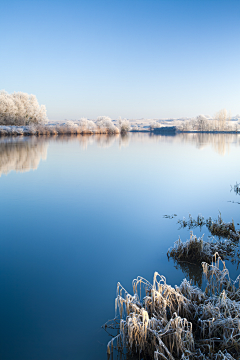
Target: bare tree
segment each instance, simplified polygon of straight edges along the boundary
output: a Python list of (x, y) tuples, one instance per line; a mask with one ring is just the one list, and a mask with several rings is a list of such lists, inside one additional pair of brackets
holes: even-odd
[(216, 113), (215, 118), (217, 122), (217, 126), (219, 131), (223, 131), (226, 130), (227, 121), (230, 121), (231, 119), (231, 113), (227, 114), (227, 110), (225, 109), (221, 109), (220, 111)]

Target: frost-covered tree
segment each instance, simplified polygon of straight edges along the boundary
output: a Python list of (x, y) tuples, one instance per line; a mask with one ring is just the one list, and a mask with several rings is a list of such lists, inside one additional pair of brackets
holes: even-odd
[(131, 130), (131, 126), (129, 120), (125, 119), (121, 119), (121, 116), (118, 121), (118, 127), (120, 131), (120, 133), (126, 133), (130, 131)]
[(14, 125), (19, 126), (35, 124), (44, 124), (48, 122), (46, 111), (46, 107), (43, 105), (40, 106), (35, 95), (30, 95), (26, 93), (20, 92), (14, 92), (13, 94), (9, 94), (3, 89), (0, 93), (0, 125)]
[(220, 131), (224, 131), (226, 128), (226, 126), (227, 122), (231, 120), (231, 113), (227, 114), (227, 110), (225, 109), (223, 109), (216, 113), (215, 118), (217, 122), (218, 128)]
[(100, 116), (97, 118), (96, 125), (98, 128), (108, 132), (109, 133), (119, 133), (119, 129), (114, 125), (110, 117), (106, 116)]
[(79, 122), (79, 126), (84, 130), (94, 130), (96, 128), (96, 124), (92, 121), (85, 118), (81, 118)]
[(195, 126), (196, 126), (198, 131), (206, 131), (210, 130), (208, 128), (208, 119), (203, 115), (198, 115), (196, 121)]

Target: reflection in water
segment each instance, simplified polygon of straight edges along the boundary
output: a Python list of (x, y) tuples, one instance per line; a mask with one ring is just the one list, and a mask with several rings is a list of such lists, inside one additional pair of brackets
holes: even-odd
[(99, 134), (95, 136), (94, 137), (94, 138), (96, 142), (100, 147), (104, 148), (108, 148), (112, 146), (118, 139), (119, 141), (119, 134), (113, 135), (104, 134), (104, 135)]
[(130, 133), (123, 135), (109, 135), (105, 134), (93, 135), (84, 135), (60, 136), (48, 138), (41, 137), (37, 138), (33, 137), (29, 138), (0, 138), (0, 176), (3, 174), (7, 174), (11, 171), (23, 172), (37, 169), (41, 159), (46, 161), (47, 153), (48, 143), (54, 141), (60, 142), (79, 141), (81, 148), (85, 150), (91, 145), (95, 143), (102, 148), (107, 148), (112, 146), (116, 143), (118, 143), (119, 147), (127, 147), (131, 141), (144, 143), (149, 142), (190, 143), (201, 149), (209, 145), (211, 145), (217, 153), (223, 156), (230, 148), (230, 144), (240, 145), (240, 136), (236, 134), (220, 134), (198, 133), (181, 133), (174, 136), (159, 135), (148, 133)]
[(128, 133), (124, 133), (126, 134), (121, 134), (120, 140), (119, 141), (119, 145), (121, 149), (121, 147), (125, 147), (129, 146), (130, 140), (131, 138)]
[(107, 148), (118, 142), (119, 147), (125, 146), (123, 147), (128, 147), (131, 141), (137, 142), (141, 142), (145, 144), (149, 141), (151, 143), (155, 142), (168, 143), (188, 143), (192, 144), (198, 148), (199, 150), (211, 145), (217, 153), (223, 156), (230, 151), (230, 144), (240, 145), (240, 135), (236, 134), (224, 134), (202, 133), (180, 133), (173, 136), (139, 132), (135, 133), (129, 133), (122, 135), (121, 134), (113, 135), (102, 134), (96, 135), (84, 135), (60, 136), (56, 137), (56, 140), (65, 142), (67, 141), (78, 140), (84, 150), (86, 148), (94, 143), (96, 143), (101, 147)]
[(88, 145), (92, 145), (95, 141), (99, 147), (104, 148), (108, 148), (112, 146), (113, 146), (113, 144), (118, 142), (120, 148), (121, 146), (125, 147), (129, 146), (130, 138), (129, 134), (108, 134), (99, 134), (92, 136), (93, 135), (88, 135), (86, 139), (85, 135), (78, 137), (80, 143), (82, 148), (86, 149)]
[[(161, 141), (165, 142), (184, 143), (191, 143), (195, 145), (198, 149), (202, 149), (209, 145), (211, 145), (218, 154), (224, 156), (230, 149), (230, 145), (233, 144), (240, 145), (240, 136), (237, 134), (224, 134), (202, 133), (180, 133), (174, 136), (154, 135), (150, 134), (151, 138), (153, 137), (158, 137)], [(142, 135), (143, 138), (143, 134)]]
[[(198, 264), (194, 264), (189, 262), (183, 261), (175, 261), (174, 259), (174, 266), (178, 271), (178, 269), (182, 270), (183, 274), (186, 276), (187, 280), (192, 281), (193, 285), (197, 285), (200, 289), (202, 287), (203, 275), (202, 266)], [(168, 260), (171, 261), (173, 260)]]
[[(155, 270), (164, 275), (172, 286), (182, 281), (182, 271), (200, 286), (202, 277), (191, 265), (180, 263), (176, 271), (172, 261), (168, 262), (166, 254), (168, 249), (179, 235), (178, 224), (173, 220), (171, 225), (160, 215), (177, 213), (180, 218), (189, 211), (196, 216), (199, 211), (207, 216), (221, 208), (225, 220), (239, 219), (239, 207), (230, 205), (221, 199), (228, 199), (230, 182), (237, 180), (236, 163), (237, 153), (231, 144), (229, 156), (221, 157), (215, 154), (212, 146), (215, 142), (238, 144), (238, 136), (196, 134), (180, 134), (173, 136), (151, 135), (147, 133), (130, 133), (125, 136), (67, 136), (8, 139), (0, 139), (0, 171), (6, 173), (13, 169), (17, 171), (35, 168), (48, 151), (47, 163), (41, 163), (37, 171), (25, 174), (18, 173), (13, 176), (1, 176), (1, 244), (0, 251), (1, 335), (1, 358), (22, 360), (71, 359), (105, 360), (108, 337), (101, 329), (106, 320), (114, 317), (114, 302), (117, 280), (127, 285), (126, 289), (131, 288), (131, 281), (137, 274), (151, 280)], [(189, 161), (180, 162), (182, 158), (188, 159), (189, 151), (193, 150), (196, 161), (194, 176), (189, 176)], [(236, 278), (235, 265), (230, 264), (231, 277)], [(202, 144), (210, 144), (206, 151), (198, 151)], [(212, 165), (205, 168), (206, 160)], [(111, 146), (108, 150), (102, 147)]]
[(237, 134), (224, 134), (202, 133), (193, 133), (191, 134), (178, 134), (187, 142), (191, 142), (196, 144), (197, 148), (202, 149), (209, 145), (212, 145), (215, 151), (219, 154), (223, 156), (228, 152), (229, 152), (229, 148), (230, 144), (239, 142), (239, 138)]
[(37, 169), (41, 160), (46, 160), (47, 156), (47, 152), (48, 144), (45, 139), (39, 139), (30, 137), (32, 138), (24, 138), (20, 139), (18, 138), (14, 139), (10, 139), (10, 141), (6, 141), (6, 139), (0, 143), (0, 176), (3, 174), (7, 174), (12, 171), (21, 172), (25, 172)]
[[(202, 265), (196, 264), (190, 262), (184, 261), (178, 261), (173, 259), (169, 259), (169, 261), (174, 261), (174, 266), (177, 270), (181, 270), (186, 277), (186, 279), (192, 282), (192, 284), (197, 286), (202, 289), (203, 279), (203, 272)], [(234, 251), (235, 256), (229, 257), (229, 261), (236, 266), (236, 270), (240, 269), (239, 268), (240, 262), (240, 250), (238, 249), (235, 253)], [(238, 247), (239, 244), (234, 245)]]
[(40, 138), (33, 137), (11, 138), (0, 138), (0, 178), (2, 174), (7, 175), (10, 171), (25, 172), (37, 169), (41, 160), (47, 160), (47, 153), (49, 142), (55, 141), (64, 143), (74, 141), (79, 141), (81, 148), (86, 150), (88, 146), (96, 142), (98, 146), (102, 148), (108, 148), (118, 141), (120, 147), (123, 146), (128, 146), (130, 138), (128, 135), (120, 135), (118, 134), (114, 135), (101, 134), (97, 135), (79, 135), (50, 137), (38, 137)]
[(108, 148), (112, 146), (116, 143), (118, 143), (120, 148), (121, 147), (127, 147), (129, 144), (131, 137), (131, 135), (127, 134), (99, 134), (93, 135), (86, 134), (82, 135), (78, 135), (62, 136), (57, 136), (54, 140), (62, 142), (79, 141), (80, 145), (83, 150), (87, 150), (88, 146), (95, 144), (102, 148)]

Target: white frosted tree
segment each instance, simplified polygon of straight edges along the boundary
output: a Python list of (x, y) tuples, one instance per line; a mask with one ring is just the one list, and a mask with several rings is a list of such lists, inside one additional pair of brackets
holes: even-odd
[(99, 129), (101, 129), (107, 131), (109, 133), (118, 133), (119, 131), (119, 130), (113, 123), (110, 117), (106, 116), (100, 116), (97, 118), (96, 125)]
[(196, 120), (196, 122), (195, 126), (196, 126), (198, 131), (206, 131), (210, 130), (208, 128), (208, 119), (203, 115), (199, 115)]
[(82, 130), (88, 131), (89, 130), (91, 131), (95, 129), (96, 128), (96, 124), (92, 121), (85, 118), (81, 118), (79, 122), (79, 126), (80, 126)]
[(118, 125), (120, 132), (121, 133), (125, 133), (130, 131), (131, 130), (131, 126), (129, 120), (125, 119), (121, 119), (121, 116), (118, 121)]
[(216, 113), (215, 118), (217, 122), (218, 126), (218, 130), (223, 131), (227, 128), (226, 127), (227, 122), (231, 120), (231, 116), (230, 111), (228, 115), (226, 109), (221, 109), (220, 111)]
[(21, 126), (35, 124), (44, 124), (48, 122), (46, 111), (46, 107), (43, 105), (40, 106), (35, 95), (30, 95), (26, 93), (20, 92), (14, 92), (13, 94), (9, 94), (5, 91), (3, 89), (0, 93), (0, 125), (12, 125)]

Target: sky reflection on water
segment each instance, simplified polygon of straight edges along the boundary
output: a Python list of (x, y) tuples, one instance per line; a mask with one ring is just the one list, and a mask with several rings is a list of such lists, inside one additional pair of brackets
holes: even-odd
[[(239, 205), (227, 202), (238, 199), (235, 193), (230, 191), (230, 186), (240, 181), (240, 174), (237, 161), (239, 156), (239, 135), (180, 134), (174, 137), (156, 136), (136, 133), (125, 136), (88, 136), (9, 140), (0, 139), (0, 179), (1, 246), (0, 251), (0, 330), (0, 358), (4, 360), (107, 359), (106, 348), (108, 337), (100, 326), (114, 316), (114, 299), (118, 280), (130, 292), (132, 279), (140, 275), (151, 281), (155, 270), (166, 276), (169, 284), (179, 284), (185, 274), (175, 268), (173, 261), (168, 261), (166, 251), (180, 235), (183, 241), (189, 237), (189, 229), (180, 230), (176, 220), (191, 213), (194, 218), (199, 213), (216, 218), (220, 209), (224, 221), (239, 220)], [(196, 235), (207, 234), (206, 229), (193, 229)], [(164, 219), (162, 215), (176, 213), (178, 218)], [(236, 271), (234, 265), (230, 265), (231, 274), (235, 278)]]

